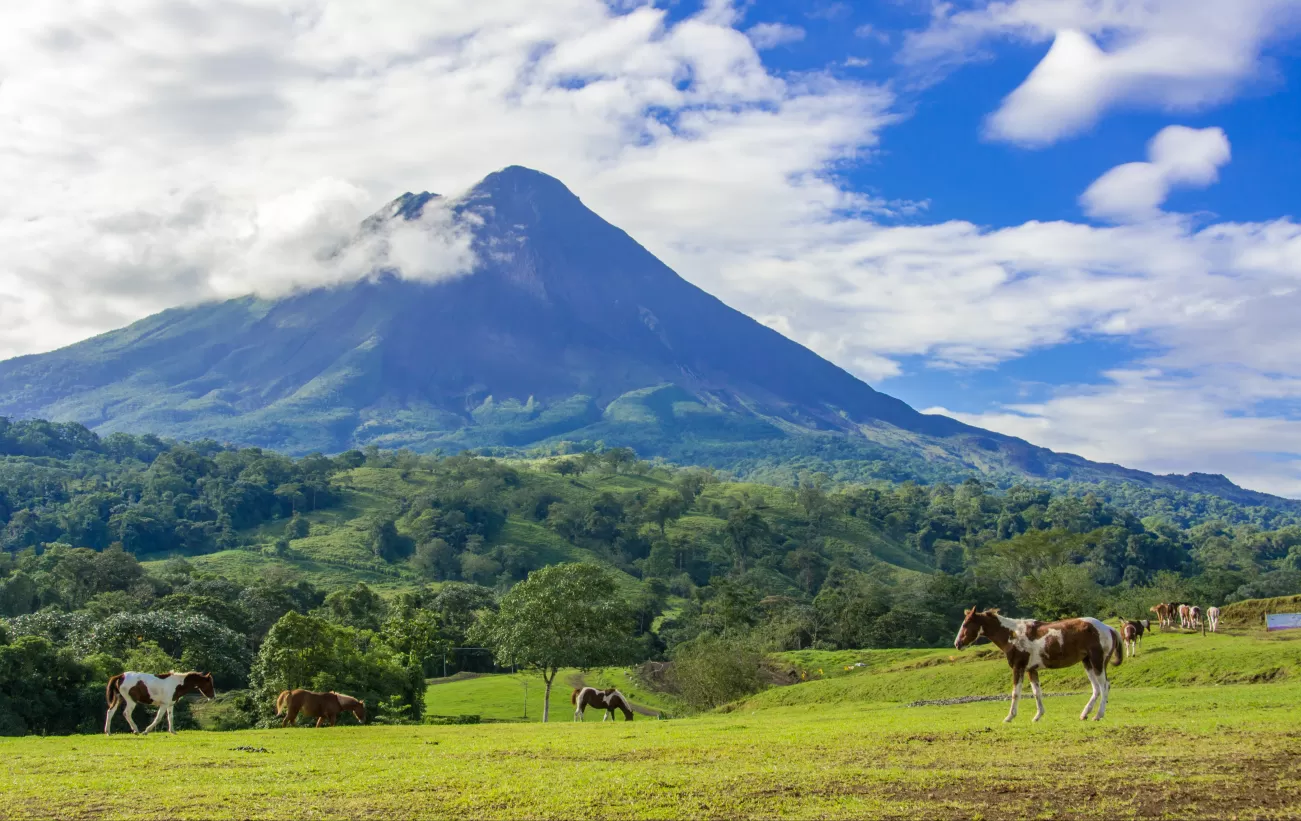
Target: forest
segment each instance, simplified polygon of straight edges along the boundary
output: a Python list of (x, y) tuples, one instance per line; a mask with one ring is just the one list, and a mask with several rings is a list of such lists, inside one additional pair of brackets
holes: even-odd
[(419, 721), (426, 677), (443, 674), (446, 648), (466, 646), (518, 583), (545, 566), (580, 563), (604, 568), (626, 616), (626, 660), (689, 658), (721, 643), (754, 651), (941, 646), (950, 641), (963, 609), (975, 605), (1044, 618), (1069, 615), (1142, 616), (1155, 601), (1177, 599), (1212, 604), (1301, 592), (1301, 523), (1290, 511), (1238, 505), (1207, 495), (1124, 486), (1065, 483), (995, 485), (972, 477), (958, 484), (844, 483), (806, 470), (785, 486), (737, 482), (713, 470), (642, 461), (631, 449), (598, 447), (525, 460), (373, 449), (293, 459), (263, 450), (117, 434), (101, 437), (78, 425), (0, 421), (0, 734), (91, 732), (102, 719), (103, 681), (123, 669), (202, 669), (212, 671), (226, 697), (210, 724), (232, 728), (266, 724), (275, 692), (290, 685), (364, 694), (379, 721)]

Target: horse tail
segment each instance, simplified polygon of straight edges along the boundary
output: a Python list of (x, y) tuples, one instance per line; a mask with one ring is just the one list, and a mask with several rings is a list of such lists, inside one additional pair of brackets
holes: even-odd
[(574, 688), (571, 694), (571, 704), (576, 706), (578, 697), (583, 688)]
[(1120, 634), (1112, 628), (1108, 627), (1112, 634), (1112, 641), (1111, 656), (1114, 666), (1120, 666), (1124, 658), (1124, 652), (1123, 645)]
[(279, 693), (276, 702), (276, 711), (275, 715), (279, 716), (283, 713), (290, 695), (290, 690), (284, 690)]
[(106, 706), (113, 707), (121, 697), (118, 687), (124, 680), (124, 674), (118, 674), (109, 678), (106, 687), (105, 696), (106, 694)]

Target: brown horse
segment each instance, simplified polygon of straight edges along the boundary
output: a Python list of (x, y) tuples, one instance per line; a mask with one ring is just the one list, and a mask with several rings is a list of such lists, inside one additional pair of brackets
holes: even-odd
[(1028, 674), (1037, 704), (1036, 722), (1045, 714), (1037, 670), (1063, 668), (1082, 663), (1092, 686), (1092, 695), (1079, 718), (1087, 719), (1095, 704), (1099, 706), (1094, 720), (1101, 720), (1105, 714), (1109, 689), (1106, 667), (1109, 656), (1118, 667), (1124, 659), (1121, 639), (1116, 630), (1093, 618), (1078, 618), (1046, 623), (1028, 619), (1020, 620), (1003, 617), (994, 609), (981, 612), (974, 609), (966, 610), (964, 620), (955, 640), (955, 647), (960, 650), (969, 645), (983, 634), (1004, 652), (1013, 674), (1012, 705), (1005, 722), (1010, 722), (1016, 715), (1024, 675)]
[(606, 710), (606, 715), (603, 720), (613, 720), (615, 708), (621, 710), (627, 721), (633, 721), (634, 713), (625, 697), (616, 688), (610, 688), (603, 690), (588, 686), (574, 689), (571, 695), (571, 703), (575, 705), (575, 721), (582, 721), (585, 710), (588, 706)]
[(280, 691), (276, 704), (276, 716), (288, 712), (282, 722), (282, 727), (287, 727), (295, 722), (300, 711), (309, 717), (317, 717), (316, 727), (321, 727), (323, 722), (328, 722), (329, 726), (335, 726), (341, 712), (352, 712), (360, 723), (366, 723), (366, 712), (364, 703), (356, 698), (331, 691), (323, 693), (300, 689)]
[(1132, 657), (1137, 654), (1139, 642), (1143, 633), (1142, 625), (1138, 622), (1121, 619), (1120, 633), (1125, 649), (1127, 655)]
[(1163, 631), (1172, 627), (1172, 612), (1171, 605), (1164, 603), (1160, 603), (1150, 608), (1150, 611), (1157, 615), (1159, 625)]

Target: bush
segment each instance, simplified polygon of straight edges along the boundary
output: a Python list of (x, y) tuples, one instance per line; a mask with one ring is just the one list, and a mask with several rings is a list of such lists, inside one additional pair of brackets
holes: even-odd
[(423, 723), (427, 725), (464, 725), (479, 724), (482, 716), (475, 714), (464, 715), (451, 716), (429, 715), (425, 716)]
[(765, 686), (761, 670), (764, 656), (751, 639), (729, 640), (707, 634), (681, 645), (674, 652), (668, 676), (670, 685), (681, 700), (694, 710), (707, 710), (758, 692)]

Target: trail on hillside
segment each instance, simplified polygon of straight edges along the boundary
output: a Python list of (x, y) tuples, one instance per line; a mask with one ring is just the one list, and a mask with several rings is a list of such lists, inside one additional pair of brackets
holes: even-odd
[[(655, 709), (636, 704), (631, 701), (632, 696), (629, 696), (629, 701), (634, 713), (650, 717), (659, 717), (660, 711)], [(572, 688), (577, 689), (585, 686), (589, 686), (581, 673), (577, 672), (571, 674), (567, 677), (566, 681)]]

